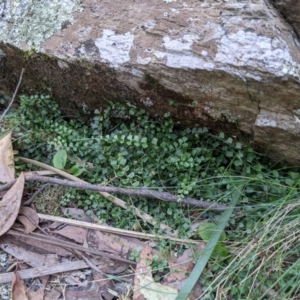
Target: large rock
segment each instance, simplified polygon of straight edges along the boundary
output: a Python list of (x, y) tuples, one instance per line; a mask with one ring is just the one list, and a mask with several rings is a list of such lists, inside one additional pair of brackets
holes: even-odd
[(169, 110), (182, 125), (201, 124), (219, 130), (240, 130), (250, 137), (255, 144), (266, 150), (271, 157), (296, 164), (300, 162), (300, 48), (300, 43), (294, 30), (274, 7), (265, 0), (216, 1), (182, 0), (128, 0), (102, 1), (82, 0), (80, 6), (76, 0), (23, 0), (1, 2), (0, 7), (0, 41), (0, 89), (14, 90), (22, 66), (26, 68), (22, 86), (23, 91), (41, 91), (45, 87), (51, 87), (54, 95), (64, 107), (70, 108), (70, 103), (99, 109), (108, 100), (117, 100), (145, 107), (151, 114), (161, 114)]
[(298, 0), (272, 0), (274, 4), (274, 5), (279, 11), (282, 15), (285, 20), (291, 25), (294, 30), (297, 37), (299, 38), (300, 36), (300, 1)]

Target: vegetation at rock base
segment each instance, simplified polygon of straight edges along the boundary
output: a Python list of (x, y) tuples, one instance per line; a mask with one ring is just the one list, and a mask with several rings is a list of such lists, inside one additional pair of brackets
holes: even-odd
[[(9, 127), (13, 128), (15, 146), (20, 155), (50, 164), (58, 164), (71, 173), (89, 182), (122, 187), (145, 187), (161, 191), (168, 191), (178, 196), (178, 203), (168, 203), (160, 201), (128, 196), (122, 198), (178, 231), (181, 238), (187, 238), (194, 234), (192, 229), (194, 224), (202, 220), (209, 221), (209, 231), (214, 229), (214, 223), (220, 219), (220, 213), (202, 210), (180, 204), (180, 198), (189, 197), (225, 204), (229, 203), (238, 186), (244, 185), (244, 189), (238, 205), (242, 209), (233, 214), (219, 245), (221, 250), (213, 256), (200, 279), (205, 294), (202, 299), (287, 299), (293, 299), (300, 294), (300, 218), (299, 186), (300, 174), (298, 169), (273, 163), (254, 151), (252, 147), (222, 133), (212, 134), (205, 128), (198, 127), (182, 129), (178, 128), (168, 113), (159, 119), (152, 118), (145, 111), (132, 106), (125, 106), (119, 103), (110, 103), (103, 111), (83, 112), (90, 120), (89, 124), (79, 120), (69, 120), (62, 115), (57, 104), (49, 96), (41, 95), (27, 96), (23, 95), (18, 108), (12, 109), (4, 121), (3, 131)], [(125, 211), (117, 207), (97, 193), (66, 189), (60, 200), (60, 205), (66, 205), (70, 202), (97, 216), (100, 221), (121, 228), (162, 234), (158, 226), (151, 226), (137, 219), (130, 209)], [(162, 241), (157, 245), (162, 250), (168, 251), (174, 247), (170, 242)], [(197, 234), (203, 239), (209, 239), (210, 233), (202, 229)], [(26, 167), (19, 162), (17, 166), (19, 171)], [(166, 264), (156, 262), (156, 265), (163, 268)]]

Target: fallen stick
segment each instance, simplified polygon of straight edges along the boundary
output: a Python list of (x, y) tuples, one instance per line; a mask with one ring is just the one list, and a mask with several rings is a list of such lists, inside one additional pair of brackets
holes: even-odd
[(66, 248), (74, 249), (87, 253), (101, 256), (112, 260), (116, 260), (122, 262), (132, 265), (136, 264), (135, 263), (135, 262), (122, 258), (118, 256), (115, 256), (111, 254), (107, 251), (101, 251), (81, 246), (72, 242), (64, 241), (60, 239), (53, 237), (46, 236), (41, 234), (32, 232), (33, 233), (28, 234), (24, 233), (25, 232), (10, 229), (7, 233), (7, 234), (18, 237), (26, 237), (38, 240), (39, 241), (43, 242), (43, 241), (48, 243)]
[(173, 241), (179, 244), (198, 244), (204, 241), (185, 239), (181, 239), (168, 236), (162, 236), (153, 234), (149, 234), (140, 232), (121, 229), (116, 228), (105, 225), (94, 224), (92, 223), (60, 217), (49, 215), (41, 214), (39, 213), (37, 214), (40, 219), (57, 222), (71, 225), (89, 229), (97, 230), (109, 233), (138, 238), (146, 240), (158, 240), (160, 239)]
[(75, 188), (95, 191), (102, 192), (119, 194), (133, 196), (137, 196), (156, 199), (165, 201), (178, 203), (190, 205), (210, 210), (223, 211), (226, 209), (226, 205), (217, 204), (209, 202), (199, 200), (191, 198), (186, 198), (180, 199), (175, 195), (171, 194), (167, 192), (160, 192), (142, 188), (144, 189), (121, 188), (108, 186), (96, 185), (80, 182), (76, 182), (67, 180), (63, 180), (56, 178), (47, 177), (38, 175), (29, 175), (25, 176), (25, 181), (35, 181), (54, 184)]
[[(110, 201), (124, 209), (128, 209), (129, 208), (133, 209), (133, 210), (137, 217), (138, 217), (145, 221), (154, 226), (157, 225), (157, 221), (150, 215), (140, 210), (134, 206), (132, 205), (127, 205), (126, 202), (108, 193), (104, 192), (99, 192), (101, 195)], [(46, 164), (33, 160), (27, 158), (19, 157), (18, 158), (19, 160), (39, 167), (48, 170), (52, 171), (61, 176), (65, 178), (67, 178), (73, 181), (77, 182), (88, 183), (64, 171), (55, 168)], [(172, 228), (165, 224), (161, 223), (159, 225), (160, 229), (165, 230), (167, 235), (173, 236), (177, 236), (177, 231), (172, 229)], [(1, 188), (0, 186), (0, 190), (1, 192)]]
[[(44, 266), (32, 268), (25, 270), (18, 271), (18, 273), (21, 279), (27, 279), (34, 278), (47, 275), (51, 275), (53, 274), (66, 272), (73, 271), (81, 269), (90, 268), (90, 267), (85, 261), (81, 260), (79, 261), (69, 261), (50, 266)], [(4, 273), (0, 274), (0, 283), (12, 282), (13, 274), (13, 272), (7, 272), (9, 273)]]

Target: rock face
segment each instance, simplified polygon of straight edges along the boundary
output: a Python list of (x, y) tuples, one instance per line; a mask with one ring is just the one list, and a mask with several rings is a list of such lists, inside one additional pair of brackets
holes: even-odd
[(294, 164), (300, 163), (300, 68), (299, 13), (289, 12), (289, 6), (283, 3), (295, 3), (299, 10), (299, 2), (295, 0), (274, 1), (276, 8), (266, 0), (163, 0), (106, 0), (100, 1), (82, 0), (80, 5), (76, 0), (54, 1), (22, 0), (18, 1), (4, 1), (0, 7), (0, 89), (14, 90), (22, 66), (26, 68), (22, 86), (24, 90), (42, 91), (44, 86), (51, 87), (54, 95), (61, 103), (63, 107), (72, 105), (99, 108), (108, 100), (122, 101), (143, 107), (153, 114), (161, 114), (168, 111), (183, 125), (201, 124), (219, 130), (241, 130), (256, 144), (267, 151), (269, 156), (275, 159), (283, 159)]
[(295, 32), (298, 38), (300, 37), (300, 2), (297, 0), (273, 0), (274, 5), (282, 15), (285, 20), (291, 25)]

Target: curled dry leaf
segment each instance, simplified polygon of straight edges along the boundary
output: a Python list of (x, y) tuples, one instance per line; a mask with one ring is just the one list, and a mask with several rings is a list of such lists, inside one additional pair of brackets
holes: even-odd
[(24, 284), (17, 272), (15, 270), (12, 283), (12, 287), (11, 298), (13, 300), (28, 300), (27, 296), (26, 296)]
[(36, 229), (39, 222), (39, 218), (36, 212), (36, 211), (31, 208), (27, 207), (22, 207), (20, 210), (20, 214), (23, 214), (18, 216), (18, 220), (24, 225), (25, 229), (25, 233), (27, 234), (35, 230)]
[(17, 217), (20, 208), (21, 202), (24, 186), (25, 178), (24, 180), (24, 175), (22, 172), (21, 174), (14, 185), (9, 189), (0, 202), (0, 236), (4, 234), (5, 232), (9, 230), (14, 223)]
[(10, 133), (0, 140), (0, 182), (9, 182), (14, 180), (15, 178), (14, 163), (13, 151), (11, 141), (11, 133)]

